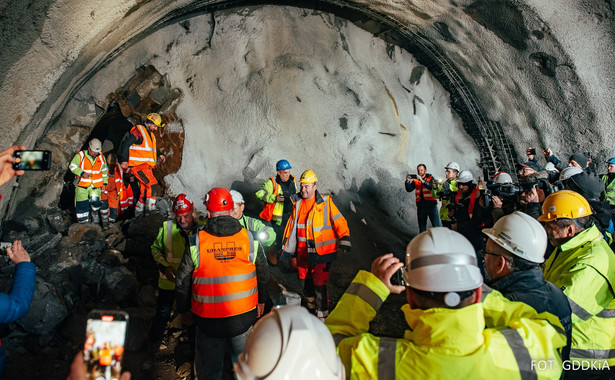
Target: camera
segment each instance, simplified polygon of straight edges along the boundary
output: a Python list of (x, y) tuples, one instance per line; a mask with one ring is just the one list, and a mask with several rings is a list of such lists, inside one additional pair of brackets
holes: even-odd
[(393, 285), (404, 286), (406, 285), (404, 279), (404, 268), (402, 267), (393, 274), (390, 280), (391, 284)]

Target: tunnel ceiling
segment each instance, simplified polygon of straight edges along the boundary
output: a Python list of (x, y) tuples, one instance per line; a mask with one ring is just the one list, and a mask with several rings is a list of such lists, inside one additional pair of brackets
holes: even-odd
[[(609, 101), (615, 93), (613, 70), (613, 2), (541, 1), (441, 1), (270, 1), (257, 4), (289, 5), (333, 13), (352, 22), (387, 42), (411, 52), (440, 82), (451, 95), (451, 105), (462, 118), (464, 127), (479, 147), (482, 164), (510, 165), (516, 153), (529, 145), (548, 146), (565, 153), (590, 146), (596, 157), (612, 156), (612, 152), (606, 141), (612, 141), (614, 113)], [(128, 48), (160, 28), (200, 14), (253, 5), (255, 1), (107, 1), (91, 2), (46, 0), (37, 2), (4, 2), (0, 7), (2, 22), (2, 53), (0, 57), (0, 81), (4, 96), (0, 102), (0, 111), (6, 121), (1, 125), (5, 146), (18, 142), (33, 147), (58, 119), (69, 101), (89, 78)]]

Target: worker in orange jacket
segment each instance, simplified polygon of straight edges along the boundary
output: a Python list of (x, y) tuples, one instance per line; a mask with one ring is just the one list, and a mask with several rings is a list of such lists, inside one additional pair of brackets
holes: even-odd
[(155, 113), (151, 113), (147, 115), (144, 125), (135, 125), (131, 130), (129, 135), (122, 143), (119, 154), (122, 168), (124, 169), (129, 168), (139, 182), (141, 188), (138, 200), (135, 209), (135, 216), (142, 215), (144, 212), (149, 213), (155, 211), (156, 199), (156, 194), (158, 183), (152, 171), (156, 167), (157, 159), (164, 163), (166, 157), (157, 150), (156, 139), (154, 132), (165, 126), (159, 114)]
[[(117, 220), (119, 208), (119, 202), (122, 197), (124, 187), (123, 180), (123, 173), (121, 168), (117, 161), (117, 155), (110, 153), (107, 155), (108, 175), (109, 180), (106, 188), (102, 192), (101, 196), (102, 204), (101, 213), (108, 216), (108, 222), (113, 223)], [(103, 218), (103, 227), (106, 227), (106, 225)]]
[(280, 263), (296, 262), (299, 278), (303, 283), (305, 299), (308, 308), (320, 319), (326, 318), (329, 312), (329, 302), (327, 288), (329, 281), (329, 269), (332, 262), (336, 259), (338, 250), (349, 252), (351, 248), (350, 236), (347, 222), (333, 202), (331, 196), (322, 196), (317, 190), (317, 178), (313, 170), (306, 170), (300, 177), (300, 193), (291, 196), (294, 206), (284, 232), (282, 253), (280, 257)]

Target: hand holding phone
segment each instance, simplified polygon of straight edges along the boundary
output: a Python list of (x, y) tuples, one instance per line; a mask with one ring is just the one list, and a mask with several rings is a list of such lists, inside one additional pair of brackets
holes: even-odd
[(15, 151), (25, 149), (25, 147), (20, 145), (16, 145), (11, 147), (4, 151), (0, 153), (0, 187), (17, 175), (23, 175), (24, 171), (20, 170), (16, 170), (12, 167), (15, 160), (13, 156)]
[(128, 313), (120, 311), (92, 310), (88, 315), (86, 331), (86, 339), (83, 352), (83, 357), (86, 367), (88, 380), (109, 379), (119, 379), (121, 372), (121, 364), (123, 357), (128, 320)]
[(51, 152), (47, 150), (17, 150), (13, 152), (14, 161), (12, 166), (14, 170), (33, 170), (37, 171), (44, 170), (49, 170), (51, 163)]

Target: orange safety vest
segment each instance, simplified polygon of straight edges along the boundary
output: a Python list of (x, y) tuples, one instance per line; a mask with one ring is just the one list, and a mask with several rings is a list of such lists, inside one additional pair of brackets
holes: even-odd
[(245, 228), (231, 236), (215, 236), (201, 229), (196, 236), (198, 267), (192, 272), (192, 312), (203, 318), (221, 318), (233, 316), (245, 313), (255, 308), (258, 303), (258, 296), (255, 260), (256, 253), (253, 249), (254, 244), (252, 236)]
[[(422, 199), (429, 201), (437, 201), (437, 199), (433, 194), (433, 190), (423, 186), (422, 182), (418, 179), (414, 179), (416, 200), (417, 203)], [(425, 179), (426, 182), (430, 182), (434, 178), (431, 176), (427, 176)]]
[[(317, 194), (318, 197), (312, 208), (308, 214), (305, 227), (305, 236), (308, 254), (316, 254), (322, 256), (337, 253), (338, 239), (350, 235), (347, 222), (343, 216), (332, 201), (331, 196), (320, 196)], [(297, 246), (299, 237), (298, 232), (299, 227), (298, 222), (299, 210), (301, 206), (302, 199), (299, 199), (295, 204), (291, 215), (286, 226), (283, 243), (283, 251), (292, 253), (296, 253)]]
[[(477, 187), (475, 188), (474, 188), (470, 196), (470, 201), (468, 209), (468, 212), (470, 219), (472, 218), (476, 200), (477, 196), (480, 191)], [(458, 191), (455, 198), (455, 202), (459, 204), (459, 199), (461, 194), (461, 190), (458, 190)]]
[(157, 154), (156, 139), (153, 133), (149, 133), (144, 125), (135, 125), (131, 130), (131, 135), (136, 130), (138, 130), (142, 136), (142, 140), (141, 144), (134, 144), (129, 147), (129, 157), (128, 166), (131, 167), (140, 165), (146, 163), (155, 168), (156, 164)]
[[(277, 202), (274, 202), (270, 203), (265, 203), (265, 205), (263, 209), (259, 215), (260, 218), (266, 221), (271, 221), (274, 216), (274, 209), (276, 205)], [(272, 181), (273, 185), (273, 194), (277, 195), (279, 190), (280, 186), (276, 181), (275, 178), (271, 177), (270, 180)], [(277, 219), (281, 219), (282, 218), (282, 214), (280, 214)]]
[(121, 195), (119, 204), (120, 206), (119, 213), (126, 211), (129, 207), (133, 206), (134, 200), (132, 187), (129, 185), (124, 187), (123, 187)]
[(77, 186), (86, 188), (91, 186), (95, 188), (102, 188), (104, 182), (103, 178), (102, 167), (104, 163), (104, 159), (100, 153), (98, 155), (95, 160), (93, 165), (86, 156), (84, 151), (80, 151), (79, 154), (81, 160), (80, 164), (80, 168), (86, 173), (90, 173), (90, 178), (86, 179), (81, 176)]

